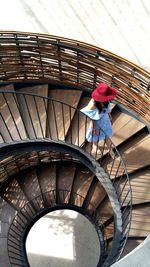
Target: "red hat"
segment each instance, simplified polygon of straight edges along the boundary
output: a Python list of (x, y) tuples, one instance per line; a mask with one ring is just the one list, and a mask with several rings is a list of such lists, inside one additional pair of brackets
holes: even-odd
[(98, 85), (94, 91), (92, 93), (92, 98), (97, 101), (102, 102), (104, 102), (114, 99), (117, 93), (116, 89), (107, 85), (107, 84), (103, 82), (99, 84)]

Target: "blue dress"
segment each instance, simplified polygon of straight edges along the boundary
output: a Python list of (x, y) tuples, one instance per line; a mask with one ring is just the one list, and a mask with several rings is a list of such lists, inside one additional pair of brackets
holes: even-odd
[[(112, 135), (112, 127), (110, 119), (108, 114), (111, 112), (109, 105), (107, 108), (103, 108), (105, 109), (101, 112), (96, 108), (92, 110), (87, 109), (87, 107), (86, 107), (82, 109), (81, 108), (81, 112), (88, 116), (90, 118), (94, 121), (94, 125), (97, 129), (96, 134), (94, 130), (93, 132), (93, 128), (91, 125), (88, 129), (86, 134), (86, 138), (88, 142), (97, 142), (103, 140), (107, 137), (113, 136)], [(102, 129), (104, 131), (99, 131)]]

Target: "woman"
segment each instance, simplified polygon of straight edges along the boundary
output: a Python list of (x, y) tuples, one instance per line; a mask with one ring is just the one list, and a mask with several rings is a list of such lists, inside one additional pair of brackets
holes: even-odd
[[(92, 153), (99, 153), (98, 149), (97, 151), (97, 146), (98, 142), (105, 139), (108, 147), (110, 150), (110, 142), (109, 137), (112, 136), (112, 128), (111, 121), (110, 106), (109, 101), (115, 98), (117, 91), (113, 88), (107, 85), (106, 83), (102, 82), (96, 88), (92, 93), (92, 97), (90, 101), (87, 106), (80, 110), (82, 111), (82, 112), (92, 119), (90, 125), (86, 134), (86, 137), (87, 141), (93, 143)], [(100, 130), (102, 129), (103, 131)]]

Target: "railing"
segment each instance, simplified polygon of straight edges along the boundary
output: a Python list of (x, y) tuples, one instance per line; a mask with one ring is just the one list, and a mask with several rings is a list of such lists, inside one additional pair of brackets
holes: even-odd
[(10, 82), (38, 80), (74, 86), (80, 88), (85, 88), (91, 91), (99, 82), (104, 81), (117, 89), (117, 101), (133, 111), (145, 121), (150, 123), (150, 92), (150, 74), (141, 68), (134, 64), (101, 48), (97, 47), (81, 42), (60, 37), (57, 37), (43, 34), (39, 34), (16, 32), (0, 32), (0, 82)]
[[(96, 209), (90, 202), (89, 205), (93, 208), (93, 213), (92, 217), (88, 212), (89, 211), (82, 208), (84, 202), (84, 198), (78, 194), (67, 190), (63, 190), (54, 190), (46, 192), (40, 195), (26, 203), (18, 212), (14, 218), (9, 229), (7, 242), (8, 248), (8, 253), (11, 266), (29, 267), (28, 259), (26, 251), (26, 238), (28, 233), (32, 226), (40, 217), (49, 212), (59, 209), (66, 209), (66, 208), (70, 209), (75, 210), (87, 216), (90, 221), (95, 224), (97, 233), (98, 235), (101, 249), (100, 250), (99, 261), (96, 267), (100, 267), (104, 258), (105, 252), (102, 248), (104, 247), (104, 239), (103, 235), (99, 229), (98, 225), (96, 225), (95, 221), (96, 213)], [(71, 203), (70, 202), (70, 197), (77, 203), (76, 205)], [(32, 221), (34, 217), (34, 222)], [(48, 206), (48, 211), (47, 209)]]
[[(0, 123), (1, 145), (8, 145), (19, 141), (38, 140), (49, 140), (60, 141), (64, 143), (70, 144), (80, 149), (80, 153), (84, 153), (99, 162), (102, 167), (109, 178), (114, 184), (123, 214), (123, 229), (120, 242), (120, 248), (114, 258), (120, 256), (127, 239), (130, 230), (131, 214), (131, 191), (129, 179), (126, 168), (118, 151), (110, 139), (109, 140), (110, 145), (107, 147), (106, 142), (97, 142), (95, 151), (93, 153), (93, 142), (89, 143), (86, 140), (86, 134), (89, 127), (93, 128), (93, 121), (80, 111), (64, 103), (52, 99), (31, 94), (16, 92), (0, 91), (0, 98), (2, 103), (3, 103), (0, 115)], [(15, 158), (11, 158), (1, 162), (1, 174), (4, 177), (0, 179), (1, 183), (9, 176), (13, 173), (9, 170), (11, 159), (15, 167)], [(100, 134), (104, 131), (100, 128)], [(92, 132), (92, 138), (94, 134), (94, 129)]]

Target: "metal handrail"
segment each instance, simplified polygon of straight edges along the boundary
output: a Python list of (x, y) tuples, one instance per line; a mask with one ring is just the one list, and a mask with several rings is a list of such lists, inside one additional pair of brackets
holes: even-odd
[[(79, 110), (69, 105), (53, 99), (32, 94), (19, 92), (7, 91), (0, 91), (0, 97), (4, 104), (4, 110), (1, 110), (0, 117), (1, 140), (2, 144), (10, 144), (17, 141), (33, 140), (40, 139), (60, 141), (73, 145), (78, 149), (80, 146), (80, 151), (85, 153), (100, 163), (110, 179), (112, 179), (119, 199), (121, 209), (126, 208), (123, 215), (123, 223), (122, 227), (123, 229), (121, 241), (121, 249), (117, 256), (118, 257), (120, 256), (127, 239), (129, 233), (131, 221), (131, 204), (132, 200), (130, 183), (127, 171), (123, 161), (117, 149), (111, 140), (109, 150), (105, 142), (101, 144), (100, 153), (98, 155), (98, 142), (95, 152), (92, 154), (92, 142), (89, 146), (86, 141), (86, 133), (91, 122), (93, 126), (93, 121)], [(7, 168), (9, 164), (2, 163), (1, 166), (6, 172), (7, 176), (9, 172)], [(6, 109), (9, 114), (9, 120), (6, 120)], [(18, 117), (22, 122), (21, 127), (18, 123)], [(15, 105), (15, 110), (12, 110), (11, 103)], [(114, 156), (112, 159), (110, 154), (113, 150)], [(116, 179), (121, 174), (124, 178)], [(103, 133), (103, 128), (99, 130)], [(74, 123), (73, 128), (72, 132), (72, 123)], [(57, 114), (57, 110), (59, 110), (59, 114)], [(124, 192), (128, 193), (124, 196)], [(11, 130), (13, 125), (13, 131)]]
[[(28, 233), (33, 225), (43, 215), (58, 209), (64, 209), (68, 208), (72, 210), (78, 211), (88, 218), (94, 224), (99, 238), (100, 246), (104, 246), (104, 236), (105, 232), (103, 227), (103, 234), (100, 230), (99, 227), (96, 223), (95, 219), (96, 215), (96, 207), (94, 207), (92, 203), (89, 203), (93, 211), (92, 216), (88, 210), (82, 208), (85, 198), (77, 193), (66, 190), (58, 189), (60, 190), (53, 190), (45, 192), (26, 203), (17, 213), (14, 218), (9, 228), (7, 242), (9, 259), (11, 266), (21, 266), (28, 267), (30, 266), (28, 260), (26, 249), (26, 240)], [(106, 251), (102, 249), (100, 251), (99, 261), (97, 267), (100, 267), (104, 258)], [(75, 198), (78, 205), (73, 204), (70, 201), (70, 197)]]

